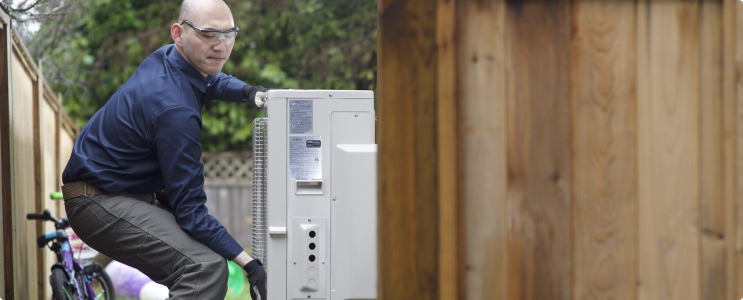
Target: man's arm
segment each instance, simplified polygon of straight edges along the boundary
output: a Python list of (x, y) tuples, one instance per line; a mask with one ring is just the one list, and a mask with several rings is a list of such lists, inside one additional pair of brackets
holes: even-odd
[(254, 106), (257, 110), (261, 108), (257, 102), (256, 104), (256, 95), (261, 92), (265, 92), (269, 90), (261, 86), (251, 86), (238, 79), (220, 72), (219, 74), (215, 75), (211, 85), (207, 90), (205, 97), (206, 100), (217, 99), (230, 102), (247, 102)]
[(249, 262), (253, 260), (253, 258), (245, 252), (243, 250), (236, 258), (232, 260), (234, 262), (242, 268), (244, 268)]

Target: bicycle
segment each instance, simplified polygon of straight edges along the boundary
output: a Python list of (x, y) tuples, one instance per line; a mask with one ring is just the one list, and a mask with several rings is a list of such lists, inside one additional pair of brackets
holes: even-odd
[[(39, 220), (54, 222), (56, 230), (37, 237), (37, 244), (39, 248), (47, 247), (56, 254), (58, 262), (51, 267), (50, 283), (52, 291), (52, 300), (115, 300), (114, 286), (109, 276), (100, 264), (89, 260), (79, 261), (73, 257), (68, 235), (65, 230), (70, 225), (67, 218), (54, 218), (47, 208), (42, 213), (27, 213), (27, 220)], [(51, 199), (59, 200), (63, 198), (59, 192), (50, 194)]]

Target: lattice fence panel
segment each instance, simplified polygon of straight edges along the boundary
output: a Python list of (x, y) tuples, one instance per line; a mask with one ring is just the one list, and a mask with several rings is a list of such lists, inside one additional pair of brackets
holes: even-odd
[(222, 152), (220, 153), (203, 153), (201, 161), (204, 165), (204, 170), (205, 184), (252, 186), (252, 153), (248, 152)]

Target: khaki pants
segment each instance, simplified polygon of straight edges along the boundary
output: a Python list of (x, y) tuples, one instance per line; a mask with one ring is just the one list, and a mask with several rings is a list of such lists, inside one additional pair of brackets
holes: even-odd
[(176, 222), (172, 213), (155, 205), (156, 201), (153, 194), (139, 194), (118, 193), (114, 194), (76, 197), (65, 201), (65, 207), (71, 227), (84, 242), (106, 256), (137, 269), (148, 276), (154, 281), (170, 288), (170, 299), (224, 299), (227, 288), (228, 267), (224, 258), (183, 231)]

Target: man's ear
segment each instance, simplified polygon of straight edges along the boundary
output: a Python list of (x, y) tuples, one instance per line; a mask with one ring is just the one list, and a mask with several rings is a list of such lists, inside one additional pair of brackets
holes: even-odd
[(182, 38), (182, 28), (179, 24), (175, 23), (171, 26), (171, 36), (176, 46), (181, 47), (182, 47), (183, 43)]

